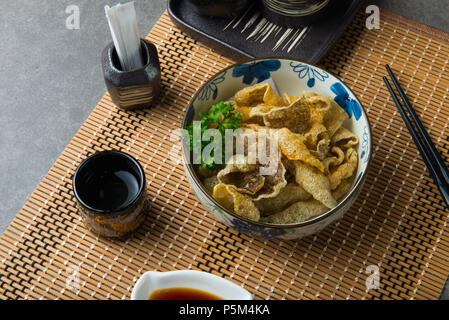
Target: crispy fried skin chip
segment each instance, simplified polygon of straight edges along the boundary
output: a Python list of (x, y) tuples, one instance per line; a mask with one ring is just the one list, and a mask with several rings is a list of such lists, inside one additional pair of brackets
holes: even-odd
[(247, 124), (242, 127), (248, 130), (252, 130), (260, 132), (268, 132), (269, 135), (278, 141), (279, 149), (282, 154), (289, 160), (300, 160), (324, 172), (324, 168), (323, 163), (312, 154), (304, 143), (305, 139), (303, 135), (294, 133), (287, 128), (275, 129), (268, 129), (265, 127), (254, 124)]
[(256, 85), (244, 88), (236, 93), (234, 97), (234, 101), (238, 107), (247, 106), (251, 107), (262, 103), (269, 106), (284, 106), (285, 104), (284, 100), (277, 94), (275, 93), (270, 84), (266, 83), (261, 84), (256, 84)]
[(304, 143), (304, 138), (301, 134), (296, 134), (285, 128), (277, 130), (278, 136), (278, 141), (281, 152), (288, 159), (294, 161), (299, 160), (316, 168), (322, 172), (324, 171), (324, 167), (321, 161), (314, 156), (309, 150)]
[(287, 182), (285, 178), (285, 174), (286, 170), (283, 164), (279, 161), (277, 169), (275, 173), (271, 175), (265, 175), (265, 182), (263, 186), (253, 197), (255, 201), (263, 199), (268, 199), (276, 197), (287, 184)]
[(329, 178), (330, 186), (331, 190), (335, 190), (340, 184), (342, 180), (348, 178), (352, 176), (357, 167), (358, 159), (358, 155), (356, 150), (352, 148), (348, 148), (345, 154), (345, 162), (339, 166), (333, 171), (330, 173)]
[(240, 112), (242, 115), (242, 122), (244, 123), (249, 122), (263, 125), (263, 118), (260, 113), (265, 113), (274, 108), (284, 106), (285, 103), (281, 97), (275, 93), (270, 84), (264, 83), (245, 88), (237, 92), (234, 97), (234, 101), (235, 107), (234, 112)]
[(240, 172), (230, 172), (226, 175), (222, 177), (222, 183), (235, 186), (236, 190), (242, 193), (251, 194), (249, 195), (254, 195), (264, 186), (265, 182), (265, 177), (261, 176), (256, 170), (251, 172), (244, 173)]
[(340, 127), (335, 133), (332, 137), (331, 141), (333, 145), (336, 145), (346, 149), (346, 148), (350, 148), (356, 146), (359, 142), (359, 138), (353, 133), (347, 129), (343, 127)]
[(293, 204), (287, 208), (277, 213), (261, 218), (261, 221), (274, 224), (287, 224), (300, 223), (325, 212), (329, 209), (320, 202), (316, 200), (311, 200), (307, 201), (299, 201)]
[(324, 160), (326, 156), (329, 151), (330, 145), (330, 139), (324, 138), (320, 140), (319, 140), (316, 147), (316, 150), (312, 150), (311, 153), (312, 154), (317, 158), (320, 160)]
[(333, 99), (330, 99), (330, 106), (329, 110), (325, 113), (324, 120), (324, 124), (328, 130), (330, 138), (331, 137), (332, 137), (339, 128), (343, 125), (344, 121), (348, 119), (348, 115), (345, 110), (340, 107)]
[[(236, 155), (232, 157), (243, 157), (245, 161), (232, 161), (215, 176), (208, 172), (201, 173), (206, 189), (225, 206), (236, 213), (256, 221), (260, 220), (277, 224), (286, 224), (302, 222), (321, 214), (335, 207), (337, 203), (350, 189), (358, 163), (358, 155), (355, 147), (359, 142), (358, 137), (349, 130), (343, 127), (343, 123), (348, 119), (348, 114), (331, 98), (311, 92), (302, 93), (298, 96), (291, 96), (285, 93), (282, 98), (276, 94), (270, 84), (264, 83), (242, 89), (234, 95), (235, 112), (242, 113), (242, 133), (255, 132), (258, 140), (260, 135), (265, 135), (279, 149), (281, 156), (276, 157), (276, 166), (272, 167), (276, 172), (264, 176), (258, 171), (263, 167), (260, 163), (248, 164), (248, 157), (255, 154), (253, 147), (259, 148), (250, 135), (243, 142), (243, 155)], [(290, 177), (287, 184), (286, 166)]]
[(332, 193), (335, 199), (340, 201), (343, 197), (347, 195), (351, 188), (353, 180), (352, 177), (342, 181), (338, 188), (333, 191)]
[(320, 160), (326, 159), (326, 155), (329, 151), (331, 141), (326, 127), (321, 123), (313, 122), (311, 126), (308, 131), (304, 134), (304, 138), (305, 138), (304, 142), (311, 153), (313, 155)]
[(295, 202), (300, 201), (305, 201), (309, 200), (313, 197), (296, 183), (288, 183), (275, 198), (265, 198), (255, 202), (256, 207), (258, 208), (261, 214), (265, 216), (279, 211)]
[[(234, 112), (237, 113), (237, 112), (241, 113), (242, 116), (241, 117), (243, 123), (244, 123), (250, 120), (252, 117), (250, 114), (250, 113), (253, 108), (253, 107), (246, 106), (242, 106), (240, 107), (236, 106), (235, 108), (234, 106)], [(256, 122), (262, 124), (263, 122), (262, 116), (258, 118), (260, 119)]]
[(283, 96), (284, 100), (289, 104), (290, 104), (299, 99), (301, 97), (299, 96), (291, 96), (287, 94), (289, 93), (284, 93)]
[(217, 178), (220, 183), (234, 187), (238, 192), (250, 195), (250, 197), (256, 201), (265, 198), (271, 198), (276, 197), (279, 193), (287, 184), (285, 177), (286, 169), (278, 157), (273, 157), (273, 161), (278, 161), (273, 168), (273, 174), (262, 175), (262, 169), (269, 167), (270, 163), (265, 167), (259, 164), (248, 164), (250, 156), (238, 155), (234, 155), (224, 169), (223, 169), (218, 173)]
[[(310, 105), (311, 111), (311, 116), (310, 121), (313, 127), (313, 123), (319, 123), (323, 124), (326, 128), (328, 132), (329, 137), (332, 137), (338, 129), (342, 126), (344, 121), (348, 118), (348, 114), (335, 102), (333, 98), (326, 97), (312, 92), (306, 92), (299, 96), (306, 99)], [(284, 95), (285, 100), (288, 102), (292, 99), (296, 99), (299, 97), (290, 97), (288, 98)]]
[(264, 114), (277, 107), (273, 106), (269, 106), (262, 103), (252, 107), (245, 106), (239, 107), (235, 107), (234, 112), (240, 112), (242, 115), (242, 122), (245, 123), (252, 123), (262, 125), (264, 125), (264, 122), (262, 114)]
[(213, 197), (227, 208), (242, 216), (255, 221), (260, 221), (260, 213), (258, 208), (254, 204), (253, 200), (247, 195), (241, 194), (231, 186), (225, 185), (220, 183), (214, 187), (213, 193)]
[(230, 163), (227, 164), (225, 168), (220, 171), (217, 176), (217, 180), (221, 183), (234, 186), (238, 192), (247, 194), (254, 195), (264, 186), (265, 182), (265, 178), (259, 174), (258, 166), (255, 164), (249, 164), (248, 157), (243, 155), (234, 155), (231, 159)]
[(325, 168), (325, 174), (327, 174), (328, 175), (332, 167), (338, 166), (338, 165), (342, 164), (345, 158), (345, 154), (341, 148), (334, 146), (331, 150), (332, 155), (329, 156), (323, 160), (323, 164)]
[(309, 104), (305, 98), (300, 98), (289, 105), (290, 106), (273, 108), (264, 113), (264, 112), (259, 111), (259, 115), (263, 116), (264, 123), (267, 127), (274, 128), (287, 128), (291, 131), (295, 133), (303, 133), (309, 128), (310, 122), (310, 108)]
[(309, 129), (304, 134), (304, 138), (305, 138), (304, 142), (309, 149), (311, 150), (315, 150), (317, 149), (317, 145), (319, 141), (325, 139), (329, 139), (329, 135), (328, 134), (327, 129), (322, 123), (314, 122)]
[(331, 193), (330, 183), (328, 178), (321, 172), (315, 168), (300, 161), (287, 161), (287, 167), (291, 170), (295, 177), (296, 182), (301, 186), (308, 192), (317, 200), (324, 204), (327, 207), (331, 209), (335, 207), (337, 203)]
[[(316, 200), (309, 200), (307, 201), (300, 201), (296, 202), (285, 209), (277, 213), (261, 218), (261, 221), (268, 223), (277, 224), (291, 224), (300, 223), (322, 214), (330, 210), (324, 205), (320, 202)], [(349, 180), (344, 180), (340, 185), (332, 194), (335, 199), (340, 199), (349, 192), (352, 184)]]

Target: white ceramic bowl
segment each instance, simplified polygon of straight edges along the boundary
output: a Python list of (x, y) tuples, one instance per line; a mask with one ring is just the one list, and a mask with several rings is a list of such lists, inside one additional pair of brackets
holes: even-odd
[(232, 282), (212, 274), (204, 272), (192, 270), (182, 270), (178, 271), (165, 272), (149, 271), (143, 274), (136, 284), (131, 295), (131, 300), (148, 300), (153, 291), (161, 289), (180, 287), (196, 289), (208, 292), (224, 299), (225, 300), (252, 300), (253, 298), (249, 292)]
[(214, 104), (220, 101), (225, 101), (231, 97), (239, 90), (247, 86), (261, 82), (271, 78), (281, 94), (286, 93), (293, 96), (305, 91), (313, 91), (322, 95), (333, 97), (340, 106), (347, 111), (349, 118), (343, 125), (357, 135), (360, 140), (357, 151), (359, 156), (356, 177), (350, 192), (335, 208), (302, 223), (283, 225), (270, 224), (252, 221), (234, 213), (226, 208), (213, 198), (206, 190), (191, 164), (187, 163), (190, 151), (183, 147), (183, 155), (185, 171), (192, 187), (202, 204), (222, 223), (252, 236), (273, 239), (296, 239), (304, 237), (319, 231), (342, 217), (347, 210), (353, 205), (362, 188), (366, 178), (372, 151), (371, 131), (369, 121), (365, 111), (354, 93), (339, 79), (321, 68), (299, 61), (286, 59), (268, 58), (250, 60), (249, 62), (233, 65), (219, 72), (200, 88), (191, 101), (182, 125), (184, 129), (194, 121), (200, 119), (199, 112), (206, 112)]

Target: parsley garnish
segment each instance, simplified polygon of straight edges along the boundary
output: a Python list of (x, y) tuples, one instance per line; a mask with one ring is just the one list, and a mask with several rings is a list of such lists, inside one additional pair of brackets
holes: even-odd
[[(212, 151), (210, 159), (207, 163), (201, 158), (201, 167), (213, 170), (219, 169), (214, 160), (217, 156), (221, 158), (221, 163), (225, 164), (225, 129), (236, 129), (240, 128), (242, 114), (238, 112), (234, 113), (234, 107), (231, 102), (225, 103), (221, 101), (211, 107), (208, 113), (200, 113), (201, 119), (201, 138), (206, 130), (211, 128), (218, 129), (222, 137), (222, 155), (217, 155), (213, 154), (215, 150)], [(190, 137), (190, 149), (193, 150), (194, 141), (193, 140), (193, 125), (186, 127)], [(208, 145), (211, 141), (201, 141), (201, 151), (203, 151), (204, 147)]]

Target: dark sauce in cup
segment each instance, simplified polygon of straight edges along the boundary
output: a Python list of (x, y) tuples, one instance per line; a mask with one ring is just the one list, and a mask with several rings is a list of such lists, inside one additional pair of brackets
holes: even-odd
[(97, 153), (84, 160), (76, 170), (73, 180), (73, 186), (78, 208), (83, 217), (86, 224), (91, 230), (101, 235), (109, 237), (124, 237), (134, 230), (140, 225), (144, 218), (145, 194), (145, 174), (138, 161), (129, 155), (122, 152), (112, 150)]
[(122, 210), (127, 207), (137, 198), (142, 184), (140, 174), (137, 166), (129, 159), (118, 153), (110, 153), (99, 154), (94, 160), (87, 163), (83, 166), (79, 172), (76, 185), (79, 197), (85, 205), (93, 209), (107, 213), (118, 211)]
[(92, 207), (104, 210), (119, 210), (129, 205), (135, 198), (139, 191), (139, 183), (136, 176), (132, 172), (117, 168), (116, 170), (110, 171), (104, 171), (94, 172), (87, 182), (86, 184), (85, 197), (85, 202)]
[(175, 287), (173, 288), (159, 289), (152, 292), (148, 300), (223, 300), (222, 298), (208, 292), (202, 290), (190, 288), (180, 287)]

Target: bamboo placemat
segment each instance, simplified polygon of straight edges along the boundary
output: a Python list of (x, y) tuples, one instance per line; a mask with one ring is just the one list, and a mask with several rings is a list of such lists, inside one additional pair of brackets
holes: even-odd
[[(190, 189), (181, 165), (172, 164), (166, 155), (174, 143), (169, 139), (171, 130), (179, 127), (190, 98), (203, 82), (220, 69), (232, 63), (177, 30), (165, 13), (147, 37), (158, 45), (163, 71), (163, 88), (158, 107), (129, 114), (114, 107), (109, 96), (105, 95), (0, 239), (0, 298), (56, 299), (61, 298), (85, 299), (100, 298), (127, 299), (139, 275), (148, 270), (198, 269), (222, 276), (244, 286), (259, 299), (310, 299), (323, 298), (350, 299), (438, 298), (449, 272), (449, 244), (448, 213), (414, 145), (381, 80), (386, 62), (391, 64), (437, 145), (447, 159), (449, 147), (448, 133), (449, 111), (445, 104), (449, 90), (448, 65), (449, 47), (448, 34), (417, 24), (384, 10), (380, 30), (368, 30), (365, 26), (365, 15), (361, 13), (322, 65), (340, 77), (353, 89), (367, 109), (372, 124), (374, 148), (373, 160), (365, 186), (357, 202), (344, 218), (318, 234), (299, 241), (266, 241), (250, 238), (222, 225), (206, 212)], [(74, 206), (71, 185), (71, 178), (77, 165), (87, 156), (97, 151), (115, 148), (135, 155), (144, 166), (152, 208), (143, 227), (127, 241), (111, 241), (98, 238), (86, 231)], [(372, 265), (379, 267), (380, 287), (376, 290), (367, 290), (365, 281), (370, 274), (365, 271)], [(75, 269), (79, 270), (79, 289), (72, 283)]]

